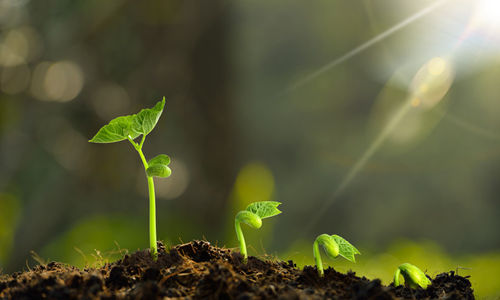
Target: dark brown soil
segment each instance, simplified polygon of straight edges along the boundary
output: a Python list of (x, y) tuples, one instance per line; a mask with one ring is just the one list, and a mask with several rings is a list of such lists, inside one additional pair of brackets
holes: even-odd
[(470, 282), (466, 278), (456, 275), (452, 272), (441, 274), (432, 279), (432, 285), (425, 290), (414, 290), (403, 287), (383, 286), (379, 279), (371, 280), (358, 277), (352, 272), (345, 274), (337, 272), (332, 268), (327, 269), (323, 278), (318, 277), (316, 268), (307, 266), (302, 270), (297, 269), (293, 262), (265, 261), (250, 256), (247, 264), (242, 263), (242, 257), (238, 252), (216, 247), (205, 241), (196, 241), (176, 246), (169, 251), (159, 243), (159, 256), (156, 262), (152, 260), (147, 250), (137, 252), (113, 263), (107, 264), (101, 268), (84, 270), (54, 262), (45, 265), (41, 265), (30, 271), (0, 277), (0, 299), (150, 299), (170, 297), (185, 297), (199, 299), (391, 299), (399, 298), (412, 299), (474, 299)]

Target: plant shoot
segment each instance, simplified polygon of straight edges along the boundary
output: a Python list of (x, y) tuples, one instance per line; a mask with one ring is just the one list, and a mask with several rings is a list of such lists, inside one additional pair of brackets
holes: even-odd
[(241, 227), (241, 223), (244, 223), (254, 228), (259, 229), (262, 225), (262, 219), (274, 216), (280, 214), (281, 212), (277, 207), (281, 204), (280, 202), (270, 201), (263, 201), (259, 202), (255, 202), (248, 205), (246, 209), (237, 213), (235, 217), (235, 227), (236, 233), (240, 246), (240, 251), (244, 258), (244, 262), (247, 262), (248, 257), (245, 240), (242, 231)]
[[(165, 104), (165, 97), (163, 100), (158, 102), (152, 109), (142, 109), (139, 113), (131, 115), (121, 116), (114, 119), (100, 129), (97, 133), (89, 142), (96, 143), (111, 143), (128, 140), (137, 152), (144, 166), (148, 184), (149, 194), (149, 223), (150, 251), (155, 260), (158, 254), (157, 250), (155, 200), (154, 182), (153, 177), (170, 177), (171, 171), (169, 167), (170, 159), (166, 154), (160, 154), (148, 161), (142, 151), (146, 136), (151, 132), (156, 125), (163, 111)], [(134, 140), (142, 136), (138, 143)]]
[(340, 236), (336, 235), (322, 234), (318, 236), (313, 244), (313, 253), (315, 260), (318, 272), (321, 278), (324, 276), (324, 272), (319, 247), (321, 245), (328, 257), (333, 259), (339, 256), (339, 255), (352, 262), (355, 262), (355, 254), (361, 254), (354, 246)]
[(419, 287), (424, 289), (428, 287), (427, 286), (431, 284), (431, 282), (424, 273), (417, 267), (409, 263), (405, 263), (400, 265), (394, 274), (394, 286), (400, 286), (399, 278), (401, 274), (404, 279), (405, 284), (411, 288), (415, 289)]

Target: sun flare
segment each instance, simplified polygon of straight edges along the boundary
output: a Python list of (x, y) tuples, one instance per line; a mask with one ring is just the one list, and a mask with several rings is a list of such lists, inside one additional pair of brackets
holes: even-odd
[(500, 0), (480, 0), (477, 5), (475, 15), (475, 22), (482, 25), (495, 27), (500, 28)]

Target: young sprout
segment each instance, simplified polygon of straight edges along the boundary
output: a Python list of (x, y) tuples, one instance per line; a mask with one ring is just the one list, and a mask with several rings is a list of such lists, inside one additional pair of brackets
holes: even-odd
[(423, 271), (422, 271), (417, 267), (409, 263), (405, 263), (400, 265), (394, 274), (394, 286), (400, 286), (399, 277), (400, 273), (403, 276), (405, 284), (414, 289), (420, 287), (424, 289), (432, 283), (426, 276)]
[(328, 257), (333, 259), (339, 256), (339, 255), (352, 262), (355, 262), (355, 254), (361, 254), (354, 246), (340, 236), (336, 235), (322, 234), (318, 236), (313, 244), (313, 253), (315, 260), (318, 272), (320, 277), (324, 277), (324, 273), (319, 247), (321, 245), (326, 253)]
[(248, 205), (246, 209), (237, 213), (235, 217), (235, 227), (236, 233), (240, 246), (240, 251), (244, 258), (244, 262), (247, 262), (248, 257), (245, 240), (242, 231), (240, 223), (244, 223), (252, 227), (257, 229), (262, 226), (262, 219), (274, 216), (280, 214), (281, 212), (277, 207), (281, 204), (280, 202), (270, 201), (262, 201), (260, 202), (255, 202)]
[[(161, 154), (147, 161), (142, 151), (146, 136), (151, 132), (157, 123), (163, 111), (165, 104), (165, 97), (163, 100), (158, 102), (152, 109), (142, 109), (139, 113), (131, 115), (121, 116), (114, 119), (100, 129), (97, 133), (89, 142), (96, 143), (112, 143), (127, 140), (130, 142), (139, 155), (144, 167), (147, 179), (149, 191), (149, 223), (150, 251), (155, 260), (158, 254), (156, 240), (156, 228), (155, 195), (153, 177), (168, 177), (172, 174), (169, 167), (170, 159), (167, 155)], [(143, 135), (138, 144), (135, 139)]]

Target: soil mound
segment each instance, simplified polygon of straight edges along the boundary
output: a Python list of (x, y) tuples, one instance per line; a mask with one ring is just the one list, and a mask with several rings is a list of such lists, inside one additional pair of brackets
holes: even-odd
[(345, 274), (340, 273), (331, 268), (326, 269), (324, 278), (320, 278), (315, 267), (306, 266), (303, 270), (298, 270), (292, 261), (264, 261), (254, 257), (249, 257), (247, 265), (242, 262), (242, 257), (238, 252), (216, 247), (205, 241), (196, 241), (175, 246), (168, 251), (160, 242), (158, 261), (153, 261), (147, 250), (139, 251), (96, 269), (90, 268), (82, 270), (55, 262), (38, 266), (30, 271), (0, 277), (0, 299), (156, 299), (168, 297), (186, 297), (194, 299), (378, 299), (394, 299), (398, 298), (413, 299), (474, 299), (469, 279), (456, 275), (452, 272), (437, 275), (426, 290), (420, 289), (414, 290), (404, 287), (383, 286), (379, 279), (371, 280), (357, 276), (352, 272)]

